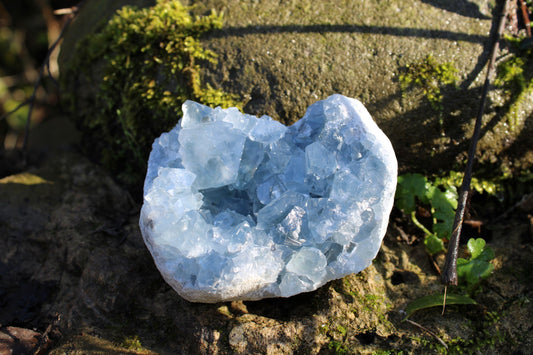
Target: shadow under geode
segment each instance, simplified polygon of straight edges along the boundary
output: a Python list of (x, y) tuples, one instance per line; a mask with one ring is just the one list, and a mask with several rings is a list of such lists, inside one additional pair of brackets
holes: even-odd
[(287, 298), (273, 298), (254, 301), (245, 301), (243, 302), (249, 312), (261, 316), (278, 320), (285, 321), (298, 317), (308, 317), (321, 311), (326, 311), (328, 308), (328, 289), (330, 284), (337, 281), (330, 282), (314, 291), (303, 293)]

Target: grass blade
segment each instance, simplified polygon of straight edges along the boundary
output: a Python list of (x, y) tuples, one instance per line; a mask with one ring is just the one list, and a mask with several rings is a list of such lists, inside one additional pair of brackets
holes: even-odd
[[(430, 295), (419, 298), (409, 303), (405, 309), (406, 315), (404, 319), (405, 320), (411, 316), (415, 311), (427, 308), (439, 306), (443, 307), (444, 298), (444, 294), (433, 294), (435, 295)], [(460, 295), (456, 294), (448, 294), (446, 298), (446, 304), (449, 305), (459, 304), (464, 305), (470, 305), (477, 304), (473, 299), (467, 296)]]

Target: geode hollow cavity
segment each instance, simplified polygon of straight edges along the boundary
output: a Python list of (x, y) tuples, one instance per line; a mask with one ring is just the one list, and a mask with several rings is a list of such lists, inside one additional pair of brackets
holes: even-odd
[(337, 94), (310, 106), (303, 118), (288, 128), (266, 116), (260, 118), (240, 113), (237, 108), (213, 109), (188, 100), (183, 106), (183, 117), (176, 127), (155, 140), (148, 164), (140, 226), (144, 240), (165, 280), (184, 298), (193, 302), (213, 302), (237, 300), (254, 300), (271, 297), (287, 297), (316, 289), (327, 282), (365, 269), (377, 254), (384, 236), (393, 202), (397, 177), (397, 163), (391, 143), (359, 101)]

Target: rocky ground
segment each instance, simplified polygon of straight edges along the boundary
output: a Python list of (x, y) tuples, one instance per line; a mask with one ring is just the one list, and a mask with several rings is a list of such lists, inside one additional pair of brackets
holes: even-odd
[[(43, 157), (25, 171), (0, 180), (2, 235), (0, 318), (3, 326), (27, 328), (46, 333), (51, 354), (124, 353), (260, 353), (279, 354), (302, 353), (364, 353), (368, 354), (446, 352), (436, 337), (447, 343), (451, 353), (505, 353), (526, 354), (532, 345), (532, 283), (531, 274), (533, 239), (530, 210), (516, 209), (502, 219), (485, 220), (481, 235), (496, 252), (495, 270), (476, 296), (477, 306), (448, 306), (443, 316), (439, 307), (419, 311), (409, 318), (421, 326), (403, 320), (405, 304), (421, 296), (443, 292), (437, 272), (418, 234), (395, 209), (380, 253), (371, 266), (363, 272), (330, 283), (316, 291), (286, 299), (270, 299), (253, 302), (237, 302), (214, 304), (193, 304), (182, 299), (163, 281), (143, 243), (138, 227), (139, 205), (100, 168), (69, 148)], [(442, 255), (435, 262), (442, 266)]]
[[(227, 354), (355, 353), (360, 354), (439, 353), (528, 354), (533, 347), (532, 263), (533, 253), (533, 205), (515, 203), (528, 196), (516, 186), (508, 186), (507, 201), (498, 201), (481, 196), (473, 197), (471, 215), (482, 227), (466, 229), (465, 236), (483, 237), (495, 251), (494, 271), (474, 296), (477, 306), (448, 306), (443, 314), (439, 307), (418, 311), (406, 321), (403, 311), (409, 302), (422, 296), (444, 292), (437, 273), (443, 262), (442, 254), (430, 259), (422, 242), (423, 236), (400, 211), (394, 209), (382, 248), (372, 265), (364, 271), (330, 283), (316, 291), (285, 299), (195, 305), (180, 298), (162, 279), (144, 245), (138, 227), (140, 203), (102, 169), (79, 152), (77, 134), (59, 114), (32, 130), (30, 152), (25, 156), (2, 155), (2, 171), (12, 171), (0, 179), (0, 355), (14, 348), (24, 353), (79, 354), (195, 354)], [(429, 171), (446, 171), (460, 162), (475, 111), (495, 2), (491, 1), (449, 1), (427, 0), (336, 2), (336, 6), (308, 1), (211, 1), (199, 2), (198, 13), (214, 8), (225, 13), (227, 27), (205, 39), (205, 44), (220, 55), (218, 65), (205, 71), (208, 80), (246, 98), (245, 113), (268, 114), (289, 124), (301, 115), (309, 104), (335, 91), (361, 98), (393, 142), (403, 171), (415, 172), (421, 161), (432, 162)], [(434, 120), (420, 118), (431, 109), (420, 95), (402, 97), (396, 77), (397, 69), (429, 53), (456, 64), (461, 74), (460, 91), (450, 91), (446, 99), (445, 137)], [(485, 119), (485, 134), (480, 149), (485, 160), (497, 165), (502, 162), (528, 169), (531, 109), (526, 107), (511, 132), (501, 113), (503, 107), (496, 94)]]

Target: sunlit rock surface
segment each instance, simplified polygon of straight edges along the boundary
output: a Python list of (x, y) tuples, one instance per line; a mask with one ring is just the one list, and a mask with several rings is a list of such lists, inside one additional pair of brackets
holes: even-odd
[(391, 144), (359, 101), (337, 94), (310, 106), (303, 118), (288, 128), (267, 116), (259, 118), (241, 113), (235, 108), (215, 110), (188, 100), (183, 106), (184, 117), (174, 129), (155, 140), (148, 164), (140, 226), (145, 241), (164, 279), (185, 299), (195, 302), (213, 302), (235, 300), (253, 300), (270, 297), (286, 297), (316, 289), (331, 280), (361, 271), (369, 265), (379, 250), (393, 202), (397, 173), (397, 163)]

